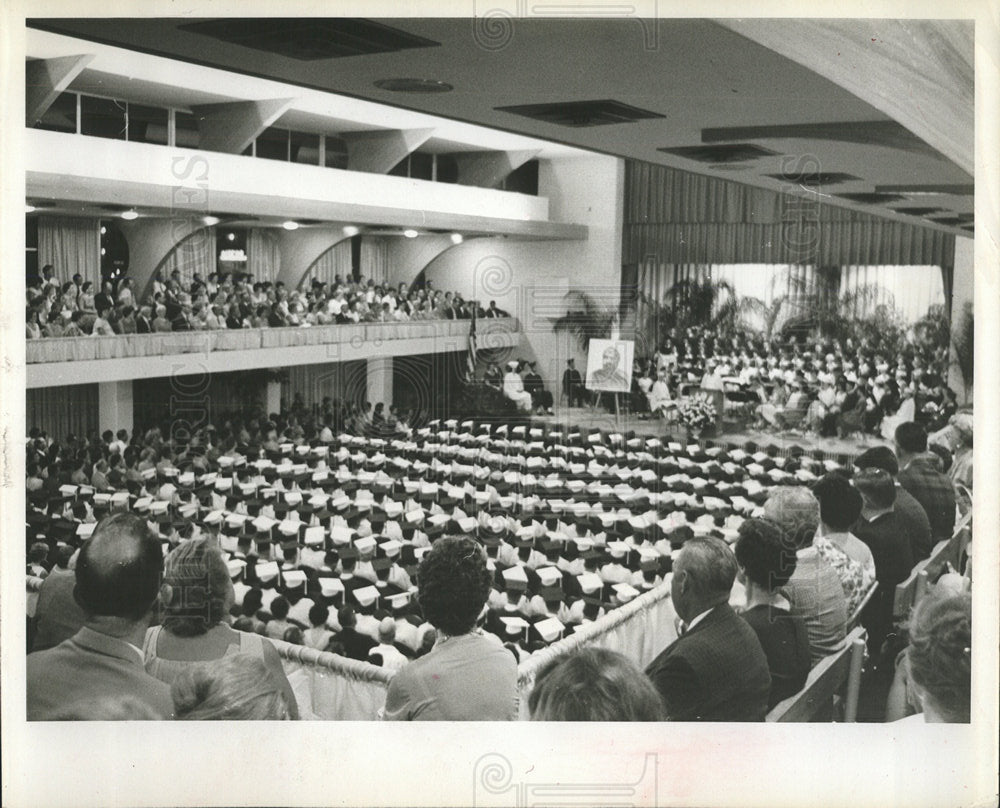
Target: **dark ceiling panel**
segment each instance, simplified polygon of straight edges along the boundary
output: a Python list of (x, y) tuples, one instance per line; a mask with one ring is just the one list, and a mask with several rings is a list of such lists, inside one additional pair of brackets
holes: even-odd
[(778, 154), (779, 153), (750, 143), (739, 143), (735, 144), (704, 145), (684, 147), (664, 147), (657, 150), (659, 151), (703, 163), (712, 164), (723, 164), (738, 163)]
[(770, 174), (764, 175), (774, 179), (811, 187), (819, 187), (839, 184), (850, 181), (856, 181), (862, 178), (847, 173), (839, 172), (802, 172), (804, 173)]
[(567, 127), (585, 127), (629, 123), (644, 119), (665, 118), (662, 114), (638, 108), (615, 100), (596, 100), (520, 105), (495, 107), (496, 111), (501, 111)]
[(370, 20), (358, 18), (250, 18), (246, 19), (217, 19), (179, 25), (179, 29), (250, 48), (303, 61), (311, 61), (394, 52), (412, 48), (435, 47), (440, 43)]

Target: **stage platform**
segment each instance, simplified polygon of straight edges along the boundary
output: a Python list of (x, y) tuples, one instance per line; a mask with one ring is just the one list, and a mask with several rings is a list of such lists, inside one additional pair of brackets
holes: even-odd
[[(792, 430), (780, 431), (760, 431), (741, 429), (723, 431), (714, 435), (706, 436), (706, 440), (722, 445), (732, 445), (740, 447), (750, 441), (761, 447), (775, 445), (783, 455), (794, 446), (801, 447), (807, 454), (819, 450), (828, 455), (845, 455), (852, 458), (872, 447), (885, 445), (892, 448), (890, 442), (875, 436), (861, 436), (842, 439), (838, 437), (820, 437), (814, 434)], [(555, 415), (532, 415), (532, 422), (551, 426), (558, 425), (566, 429), (575, 425), (583, 429), (598, 429), (609, 431), (634, 432), (636, 436), (666, 438), (683, 442), (687, 438), (684, 428), (653, 418), (644, 418), (636, 414), (622, 413), (617, 419), (614, 413), (588, 407), (563, 407), (555, 408)]]

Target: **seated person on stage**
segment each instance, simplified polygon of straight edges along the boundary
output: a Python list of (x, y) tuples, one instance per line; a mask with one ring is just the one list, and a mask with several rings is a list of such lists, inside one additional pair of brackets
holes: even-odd
[(775, 524), (759, 519), (748, 519), (739, 527), (739, 537), (734, 548), (739, 569), (738, 576), (746, 591), (746, 606), (740, 614), (755, 631), (767, 658), (772, 682), (768, 708), (798, 692), (804, 685), (811, 666), (808, 633), (804, 618), (791, 614), (787, 600), (777, 592), (786, 583), (795, 569), (796, 556), (783, 546), (781, 531)]
[(537, 372), (534, 361), (527, 361), (522, 364), (525, 370), (523, 381), (524, 389), (531, 395), (532, 405), (539, 414), (553, 414), (553, 398), (552, 393), (545, 389), (543, 380)]
[(528, 700), (532, 721), (663, 721), (663, 704), (658, 692), (636, 664), (622, 654), (608, 649), (588, 646), (555, 658), (539, 668)]
[(513, 655), (494, 637), (488, 636), (475, 626), (491, 589), (491, 575), (483, 549), (474, 539), (466, 537), (445, 537), (436, 541), (420, 563), (418, 574), (418, 599), (425, 618), (437, 631), (438, 639), (432, 650), (400, 670), (393, 678), (388, 687), (384, 716), (388, 720), (514, 720), (518, 713), (517, 663)]
[(532, 395), (525, 390), (522, 378), (517, 371), (520, 364), (516, 360), (512, 360), (507, 364), (508, 370), (503, 379), (503, 395), (512, 402), (521, 412), (530, 412), (532, 408)]
[(671, 409), (677, 406), (673, 400), (666, 379), (666, 373), (658, 373), (656, 378), (653, 382), (647, 395), (649, 408), (652, 413), (664, 415)]
[(569, 406), (583, 406), (584, 392), (583, 380), (579, 372), (575, 366), (575, 360), (571, 358), (567, 360), (567, 369), (563, 372), (562, 387), (563, 393), (568, 399)]
[(674, 562), (671, 592), (673, 605), (682, 623), (678, 638), (653, 660), (645, 671), (663, 698), (668, 720), (739, 721), (762, 721), (766, 714), (771, 684), (767, 658), (753, 629), (735, 613), (728, 602), (737, 571), (737, 560), (725, 541), (710, 537), (688, 539)]
[[(27, 720), (57, 720), (76, 711), (79, 706), (105, 699), (110, 701), (132, 697), (158, 718), (170, 718), (173, 708), (169, 686), (148, 674), (143, 667), (139, 648), (156, 604), (163, 567), (161, 546), (144, 519), (130, 513), (120, 513), (105, 518), (83, 546), (76, 567), (76, 597), (86, 616), (86, 623), (73, 637), (50, 649), (28, 655), (26, 664)], [(122, 717), (89, 715), (93, 718)]]
[(490, 362), (484, 374), (483, 381), (486, 385), (494, 389), (499, 392), (503, 390), (504, 375), (500, 369), (499, 365), (495, 362)]
[(781, 487), (772, 492), (764, 506), (764, 517), (775, 523), (782, 529), (785, 541), (796, 551), (796, 568), (789, 580), (779, 591), (788, 600), (793, 614), (800, 615), (805, 619), (809, 634), (812, 664), (841, 649), (846, 635), (846, 625), (849, 614), (843, 585), (834, 567), (823, 558), (813, 542), (818, 525), (818, 504), (809, 490), (801, 487)]

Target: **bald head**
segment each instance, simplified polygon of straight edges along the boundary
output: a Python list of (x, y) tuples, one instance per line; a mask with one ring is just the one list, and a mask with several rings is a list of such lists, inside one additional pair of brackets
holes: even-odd
[(92, 536), (82, 547), (76, 566), (75, 599), (90, 617), (116, 617), (136, 621), (145, 617), (157, 597), (163, 572), (163, 558), (160, 544), (150, 531), (144, 519), (132, 513), (117, 513), (102, 519)]

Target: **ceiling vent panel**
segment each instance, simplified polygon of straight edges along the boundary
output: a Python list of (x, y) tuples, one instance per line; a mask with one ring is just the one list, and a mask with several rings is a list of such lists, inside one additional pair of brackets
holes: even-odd
[(683, 147), (660, 147), (658, 151), (692, 160), (697, 162), (709, 164), (729, 164), (745, 162), (778, 154), (777, 152), (749, 143), (702, 145)]
[(661, 114), (631, 106), (618, 101), (605, 99), (603, 100), (581, 101), (496, 107), (496, 111), (502, 111), (561, 126), (577, 128), (630, 123), (645, 119), (656, 119), (666, 117)]
[(858, 193), (844, 193), (836, 194), (837, 197), (854, 202), (873, 205), (901, 201), (905, 198), (899, 194), (879, 192), (860, 192)]
[(862, 179), (850, 174), (839, 172), (804, 172), (806, 173), (769, 174), (765, 176), (781, 181), (809, 187), (822, 187), (845, 183)]
[(933, 213), (939, 213), (944, 212), (944, 209), (939, 207), (926, 207), (913, 206), (909, 207), (899, 207), (895, 208), (895, 212), (916, 216), (926, 216)]
[(221, 41), (301, 61), (313, 61), (394, 52), (408, 49), (439, 46), (439, 43), (384, 24), (361, 18), (253, 18), (249, 19), (217, 19), (179, 25), (181, 30), (208, 36)]

